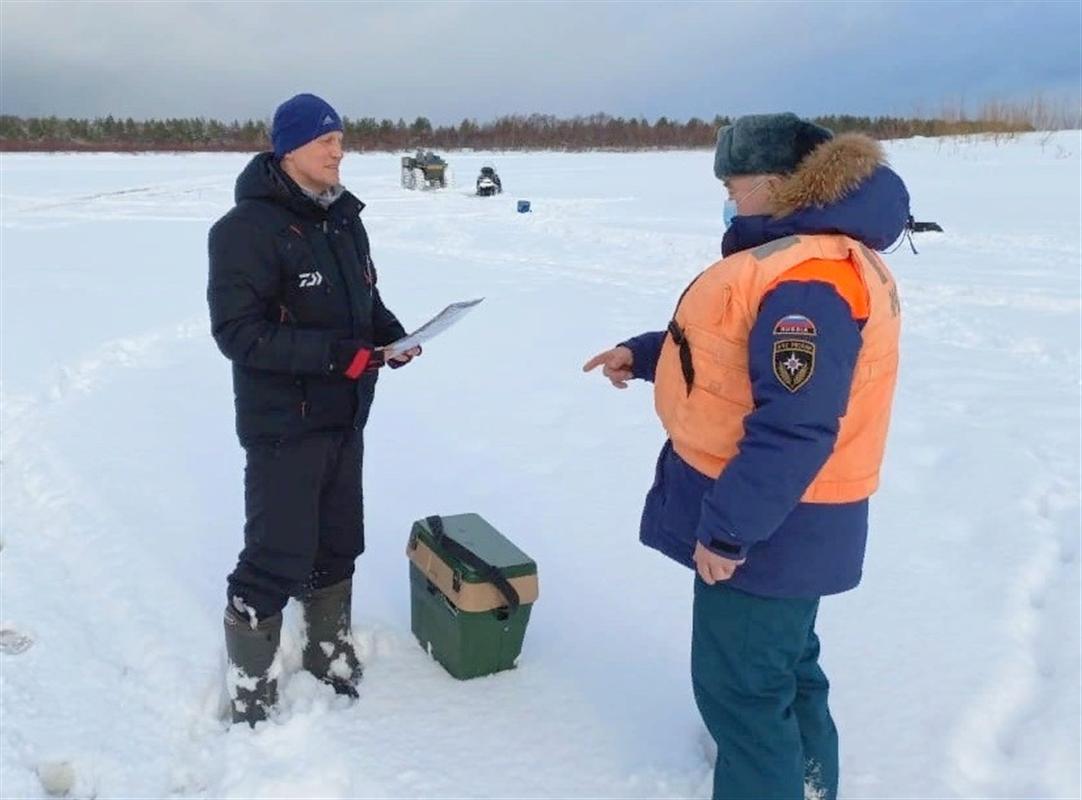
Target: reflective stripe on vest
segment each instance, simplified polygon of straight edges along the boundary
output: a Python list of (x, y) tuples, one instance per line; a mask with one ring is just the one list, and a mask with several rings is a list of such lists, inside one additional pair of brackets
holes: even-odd
[[(867, 316), (847, 407), (833, 452), (802, 496), (802, 502), (843, 503), (867, 498), (877, 487), (897, 373), (900, 306), (895, 283), (882, 259), (856, 240), (840, 235), (790, 236), (726, 258), (708, 267), (684, 292), (662, 346), (655, 379), (655, 408), (679, 456), (701, 473), (716, 478), (738, 451), (745, 416), (754, 408), (748, 365), (748, 338), (764, 296), (784, 274), (810, 260), (849, 261), (866, 290), (867, 307), (858, 309), (852, 285), (837, 286), (858, 317), (866, 309)], [(679, 332), (683, 347), (676, 341), (673, 331)], [(796, 280), (809, 279), (797, 272)]]

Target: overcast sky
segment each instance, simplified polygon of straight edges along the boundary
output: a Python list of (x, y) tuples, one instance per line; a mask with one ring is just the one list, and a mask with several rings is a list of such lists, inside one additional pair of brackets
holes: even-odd
[(1078, 104), (1082, 87), (1082, 5), (1079, 0), (1007, 2), (584, 2), (315, 2), (92, 2), (0, 0), (0, 112), (17, 115), (269, 118), (278, 102), (302, 90), (323, 95), (346, 117), (413, 118), (423, 114), (436, 123), (536, 112), (568, 116), (602, 111), (623, 116), (687, 118), (788, 109), (803, 113), (935, 113), (945, 101), (1015, 100), (1040, 92)]

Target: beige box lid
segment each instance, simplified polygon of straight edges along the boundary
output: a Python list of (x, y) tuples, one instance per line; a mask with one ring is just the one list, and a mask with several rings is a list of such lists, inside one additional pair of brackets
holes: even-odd
[[(421, 540), (415, 536), (408, 545), (406, 553), (410, 561), (459, 609), (466, 612), (480, 612), (489, 611), (508, 605), (503, 595), (492, 583), (471, 583), (455, 579), (454, 569), (446, 563)], [(520, 603), (524, 605), (534, 603), (539, 597), (539, 584), (537, 574), (507, 579), (519, 595)]]

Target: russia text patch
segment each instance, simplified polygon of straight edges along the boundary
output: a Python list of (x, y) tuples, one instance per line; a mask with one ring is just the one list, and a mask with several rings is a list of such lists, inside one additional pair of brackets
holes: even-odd
[(773, 348), (773, 367), (775, 375), (783, 386), (790, 392), (796, 392), (806, 384), (810, 379), (814, 370), (815, 354), (815, 344), (804, 340), (784, 339), (775, 342)]
[(814, 324), (808, 317), (798, 314), (792, 314), (779, 319), (774, 328), (774, 335), (789, 335), (812, 336), (816, 336), (816, 329)]

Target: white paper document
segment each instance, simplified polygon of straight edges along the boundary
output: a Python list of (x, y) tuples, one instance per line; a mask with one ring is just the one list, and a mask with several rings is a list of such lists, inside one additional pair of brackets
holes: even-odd
[(430, 340), (449, 328), (480, 303), (485, 298), (478, 298), (472, 300), (454, 303), (448, 306), (414, 332), (385, 347), (385, 351), (388, 355), (399, 354)]

